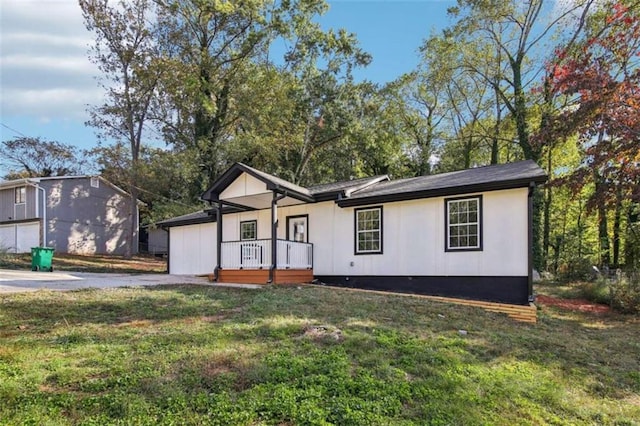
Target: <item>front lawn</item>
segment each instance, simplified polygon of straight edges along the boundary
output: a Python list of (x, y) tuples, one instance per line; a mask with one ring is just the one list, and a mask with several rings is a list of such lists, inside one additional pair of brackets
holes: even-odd
[[(59, 271), (87, 272), (110, 273), (163, 273), (167, 271), (167, 260), (148, 255), (137, 255), (127, 259), (121, 256), (111, 255), (95, 255), (89, 256), (55, 253), (55, 251), (52, 263), (54, 270)], [(4, 252), (0, 252), (0, 268), (9, 269), (31, 270), (31, 254), (15, 254)]]
[(194, 286), (0, 295), (0, 424), (171, 424), (270, 425), (505, 424), (602, 424), (635, 425), (640, 417), (640, 322), (637, 316), (599, 315), (542, 307), (537, 325), (528, 325), (478, 309), (404, 297), (351, 292), (328, 288), (295, 287), (249, 290)]

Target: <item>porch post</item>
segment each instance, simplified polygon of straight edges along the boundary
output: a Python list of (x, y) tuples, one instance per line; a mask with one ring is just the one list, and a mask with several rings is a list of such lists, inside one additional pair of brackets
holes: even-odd
[(271, 251), (272, 259), (271, 266), (269, 272), (269, 278), (268, 282), (270, 283), (274, 282), (277, 265), (277, 225), (278, 227), (277, 210), (278, 194), (273, 190), (273, 196), (271, 206)]
[(222, 239), (223, 219), (222, 210), (223, 204), (219, 199), (217, 203), (216, 215), (217, 235), (216, 241), (217, 245), (216, 256), (217, 257), (216, 261), (217, 263), (214, 272), (216, 282), (219, 281), (219, 272), (221, 268), (221, 263), (222, 255), (221, 257), (222, 245)]

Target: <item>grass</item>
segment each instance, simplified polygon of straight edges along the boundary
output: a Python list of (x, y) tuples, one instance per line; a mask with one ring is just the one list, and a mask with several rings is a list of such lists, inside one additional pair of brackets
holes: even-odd
[(595, 316), (543, 308), (537, 326), (517, 323), (500, 314), (413, 298), (351, 292), (328, 288), (296, 287), (249, 290), (196, 286), (170, 286), (154, 288), (29, 293), (0, 296), (0, 424), (80, 424), (345, 425), (502, 424), (635, 425), (640, 417), (640, 321), (638, 317), (617, 315)]
[(619, 312), (636, 314), (640, 314), (640, 274), (636, 271), (635, 273), (615, 279), (609, 279), (601, 278), (591, 281), (558, 282), (548, 281), (538, 283), (538, 292), (551, 296), (566, 299), (585, 299), (592, 302), (600, 304), (608, 305)]
[[(96, 255), (88, 256), (54, 253), (53, 261), (52, 263), (55, 271), (92, 272), (117, 273), (162, 273), (167, 271), (166, 260), (152, 256), (138, 255), (134, 256), (130, 259), (126, 259), (122, 256), (106, 255)], [(0, 254), (0, 268), (9, 269), (31, 269), (31, 254), (14, 254), (6, 252)]]

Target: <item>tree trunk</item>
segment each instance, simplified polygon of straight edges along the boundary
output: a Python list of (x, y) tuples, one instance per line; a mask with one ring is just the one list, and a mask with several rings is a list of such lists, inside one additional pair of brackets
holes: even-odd
[(497, 85), (494, 85), (494, 89), (496, 106), (496, 113), (494, 129), (492, 137), (491, 151), (491, 155), (490, 164), (498, 164), (499, 158), (499, 142), (501, 122), (501, 112), (500, 97), (498, 92), (499, 90)]
[(514, 108), (513, 115), (515, 122), (518, 139), (518, 142), (524, 153), (525, 159), (531, 159), (538, 162), (539, 158), (539, 154), (538, 150), (534, 150), (529, 139), (529, 133), (527, 119), (527, 114), (526, 95), (524, 91), (522, 80), (521, 67), (522, 59), (516, 59), (511, 62), (513, 77), (514, 101)]
[[(544, 269), (548, 269), (549, 250), (550, 242), (550, 209), (552, 201), (552, 188), (548, 185), (546, 185), (545, 188), (546, 197), (544, 205), (543, 220), (543, 245), (542, 247), (543, 251)], [(552, 160), (552, 152), (551, 147), (548, 147), (547, 169), (547, 173), (551, 176)]]
[(600, 176), (598, 172), (594, 170), (595, 192), (598, 220), (598, 235), (600, 251), (599, 252), (599, 262), (602, 267), (609, 267), (611, 259), (610, 258), (610, 249), (608, 233), (607, 213), (604, 194), (605, 196), (606, 191), (604, 179)]
[(640, 210), (640, 206), (632, 201), (629, 205), (627, 212), (627, 227), (624, 252), (625, 256), (625, 266), (627, 270), (636, 270), (640, 269), (640, 221), (638, 221), (638, 210)]
[(137, 211), (137, 207), (138, 191), (135, 185), (132, 184), (129, 190), (131, 197), (128, 215), (129, 224), (129, 228), (127, 238), (127, 245), (126, 243), (124, 258), (130, 259), (134, 252), (133, 248), (136, 241), (137, 235), (137, 228), (136, 228), (138, 212)]
[(577, 225), (578, 245), (578, 259), (581, 259), (582, 257), (583, 239), (582, 241), (583, 235), (583, 225), (582, 220), (583, 208), (582, 199), (579, 199), (579, 208), (576, 227)]
[(622, 213), (622, 189), (620, 185), (616, 189), (616, 200), (614, 213), (613, 236), (613, 263), (612, 265), (615, 269), (619, 267), (620, 238), (621, 217)]

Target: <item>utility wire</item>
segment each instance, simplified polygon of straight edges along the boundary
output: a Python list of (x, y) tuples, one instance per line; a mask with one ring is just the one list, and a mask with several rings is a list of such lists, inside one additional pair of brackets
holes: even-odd
[(15, 133), (23, 137), (27, 137), (25, 134), (3, 123), (0, 123), (2, 126)]

